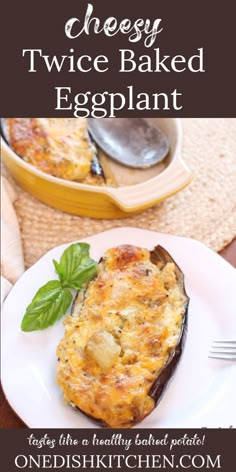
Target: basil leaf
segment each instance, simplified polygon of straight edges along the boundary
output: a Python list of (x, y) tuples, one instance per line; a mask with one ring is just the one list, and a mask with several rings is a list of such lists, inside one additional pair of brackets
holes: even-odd
[(53, 259), (54, 266), (63, 287), (73, 288), (77, 290), (81, 289), (84, 283), (91, 279), (96, 273), (97, 269), (97, 264), (94, 260), (90, 258), (89, 254), (89, 250), (90, 246), (86, 243), (77, 243), (71, 245), (65, 250), (60, 259), (60, 263), (54, 260)]
[(22, 331), (32, 331), (44, 329), (53, 324), (65, 314), (72, 301), (73, 297), (69, 289), (74, 289), (78, 290), (82, 288), (83, 284), (92, 278), (96, 274), (97, 268), (97, 263), (89, 257), (89, 244), (85, 243), (76, 243), (68, 247), (61, 256), (60, 262), (53, 260), (54, 266), (60, 280), (54, 280), (49, 282), (39, 289), (29, 306), (27, 308), (21, 324)]
[(49, 281), (49, 282), (40, 288), (32, 300), (31, 304), (27, 308), (21, 324), (21, 329), (28, 332), (38, 330), (42, 330), (52, 325), (65, 314), (71, 303), (73, 297), (69, 290), (63, 288), (58, 280)]

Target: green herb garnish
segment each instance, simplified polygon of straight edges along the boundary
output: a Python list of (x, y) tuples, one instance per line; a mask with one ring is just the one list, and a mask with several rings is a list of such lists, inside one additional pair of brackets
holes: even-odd
[(60, 280), (53, 280), (48, 282), (38, 290), (31, 303), (27, 308), (21, 323), (21, 329), (28, 332), (38, 330), (42, 330), (52, 325), (64, 315), (68, 309), (73, 299), (70, 289), (80, 290), (86, 282), (87, 282), (96, 274), (97, 268), (97, 264), (89, 255), (89, 250), (90, 246), (86, 243), (76, 243), (67, 248), (62, 255), (59, 262), (53, 260), (54, 266)]

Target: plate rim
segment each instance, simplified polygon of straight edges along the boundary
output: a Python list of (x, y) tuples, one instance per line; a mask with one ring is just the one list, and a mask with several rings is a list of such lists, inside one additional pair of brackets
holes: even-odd
[[(230, 272), (230, 278), (233, 274), (236, 279), (236, 272), (234, 268), (218, 254), (210, 248), (203, 243), (197, 240), (183, 236), (171, 235), (171, 234), (154, 231), (142, 228), (138, 228), (126, 226), (124, 227), (120, 227), (114, 228), (107, 230), (88, 236), (84, 238), (79, 238), (78, 240), (69, 242), (56, 246), (48, 251), (37, 260), (31, 267), (26, 270), (18, 280), (4, 301), (2, 308), (2, 313), (7, 309), (8, 299), (12, 297), (17, 289), (19, 282), (21, 283), (24, 278), (26, 273), (28, 274), (33, 271), (36, 265), (42, 260), (50, 257), (50, 255), (59, 250), (61, 252), (67, 247), (71, 244), (81, 241), (89, 241), (99, 236), (99, 237), (116, 232), (123, 233), (127, 231), (137, 231), (141, 234), (142, 233), (150, 233), (158, 238), (158, 236), (172, 240), (173, 239), (186, 242), (187, 241), (197, 246), (202, 250), (206, 251), (219, 261), (220, 261), (223, 267)], [(7, 386), (5, 389), (5, 384), (4, 377), (2, 377), (2, 387), (4, 395), (10, 406), (15, 413), (25, 424), (27, 426), (31, 428), (36, 428), (40, 426), (35, 425), (35, 420), (30, 421), (25, 419), (21, 414), (18, 407), (17, 409), (9, 399), (7, 392)], [(2, 355), (1, 357), (1, 365), (2, 363)], [(53, 428), (57, 426), (49, 426)], [(3, 335), (1, 331), (1, 337)], [(2, 318), (1, 323), (2, 325)]]

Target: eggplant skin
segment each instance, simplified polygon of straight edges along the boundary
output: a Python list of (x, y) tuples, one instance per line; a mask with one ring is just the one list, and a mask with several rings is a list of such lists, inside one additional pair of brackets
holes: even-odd
[(153, 251), (130, 245), (123, 245), (107, 250), (99, 265), (98, 276), (79, 292), (72, 308), (72, 313), (64, 320), (65, 334), (57, 349), (58, 362), (57, 371), (57, 381), (62, 390), (64, 398), (67, 402), (103, 426), (115, 428), (128, 428), (141, 421), (152, 412), (158, 403), (176, 368), (183, 350), (187, 329), (187, 315), (189, 299), (185, 290), (183, 273), (168, 252), (160, 246), (155, 247)]
[(167, 262), (171, 262), (175, 264), (176, 277), (178, 282), (181, 286), (186, 299), (185, 304), (184, 310), (182, 327), (182, 331), (180, 335), (179, 341), (168, 362), (161, 372), (159, 376), (153, 384), (148, 394), (154, 399), (156, 406), (161, 399), (163, 393), (172, 377), (180, 359), (181, 355), (183, 351), (186, 340), (187, 334), (188, 314), (189, 298), (185, 290), (184, 277), (183, 273), (170, 254), (162, 247), (158, 245), (154, 249), (151, 253), (151, 259), (154, 263), (159, 264), (165, 265)]

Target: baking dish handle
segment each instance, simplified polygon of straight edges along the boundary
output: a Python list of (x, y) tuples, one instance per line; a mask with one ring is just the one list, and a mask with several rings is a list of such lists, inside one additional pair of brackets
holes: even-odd
[(174, 159), (174, 160), (161, 174), (143, 183), (131, 186), (119, 188), (110, 188), (108, 193), (114, 203), (125, 212), (132, 212), (138, 210), (144, 209), (150, 206), (150, 203), (155, 204), (173, 195), (188, 185), (191, 181), (193, 177), (191, 172), (182, 159), (180, 155)]

